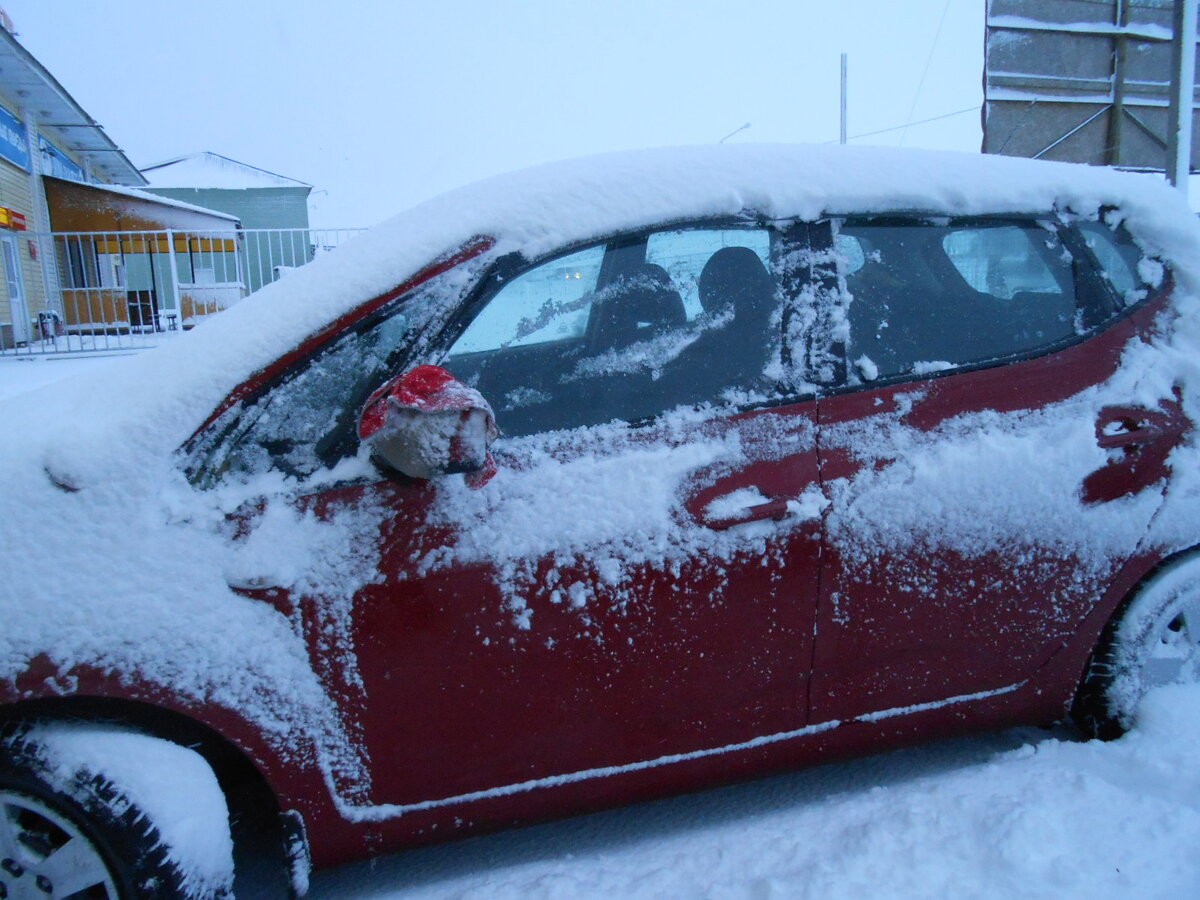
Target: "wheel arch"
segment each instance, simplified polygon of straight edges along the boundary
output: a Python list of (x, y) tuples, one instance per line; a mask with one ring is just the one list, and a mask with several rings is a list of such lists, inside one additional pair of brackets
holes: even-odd
[(1200, 543), (1158, 557), (1151, 565), (1146, 566), (1130, 587), (1126, 590), (1101, 623), (1078, 679), (1075, 693), (1069, 706), (1069, 715), (1087, 735), (1104, 739), (1113, 739), (1124, 733), (1124, 729), (1109, 721), (1106, 713), (1100, 707), (1101, 697), (1090, 685), (1107, 674), (1108, 659), (1113, 651), (1121, 624), (1129, 608), (1162, 577), (1182, 566), (1200, 563)]
[(111, 697), (78, 695), (20, 700), (0, 707), (0, 735), (31, 721), (61, 721), (100, 722), (122, 726), (193, 749), (207, 762), (216, 777), (228, 805), (234, 846), (237, 877), (258, 883), (274, 881), (273, 887), (260, 894), (261, 887), (237, 889), (236, 897), (281, 896), (280, 887), (294, 895), (307, 878), (308, 849), (304, 823), (299, 812), (285, 809), (268, 776), (247, 751), (215, 728), (181, 712), (143, 701)]

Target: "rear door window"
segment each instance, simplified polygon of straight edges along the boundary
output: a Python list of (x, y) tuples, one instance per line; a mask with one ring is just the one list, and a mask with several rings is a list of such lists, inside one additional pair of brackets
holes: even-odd
[(860, 376), (868, 380), (907, 374), (920, 374), (1027, 354), (1077, 335), (1081, 300), (1076, 291), (1071, 258), (1055, 227), (1034, 222), (983, 221), (950, 223), (891, 219), (887, 220), (848, 220), (840, 224), (834, 243), (849, 300), (849, 356)]

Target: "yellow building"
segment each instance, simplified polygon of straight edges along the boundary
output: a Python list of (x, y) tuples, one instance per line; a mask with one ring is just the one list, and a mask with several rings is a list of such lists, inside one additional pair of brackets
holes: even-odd
[[(238, 218), (139, 191), (148, 182), (114, 142), (58, 82), (13, 36), (9, 20), (0, 10), (0, 350), (31, 342), (47, 327), (129, 329), (161, 327), (160, 311), (172, 322), (204, 313), (172, 283), (170, 292), (161, 290), (163, 275), (177, 280), (177, 254), (200, 246), (197, 232), (231, 233), (240, 226)], [(146, 285), (128, 285), (125, 270), (140, 262), (151, 276)], [(166, 240), (115, 236), (122, 233), (185, 229)], [(212, 238), (205, 238), (209, 255), (213, 254)]]

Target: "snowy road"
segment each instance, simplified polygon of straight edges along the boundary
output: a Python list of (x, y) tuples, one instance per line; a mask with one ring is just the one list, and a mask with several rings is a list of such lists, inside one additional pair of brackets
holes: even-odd
[(1144, 703), (1140, 728), (1115, 743), (1081, 742), (1070, 731), (1019, 730), (824, 767), (699, 794), (413, 852), (320, 875), (313, 883), (312, 900), (398, 900), (402, 898), (765, 898), (1129, 898), (1200, 897), (1200, 687), (1162, 688)]

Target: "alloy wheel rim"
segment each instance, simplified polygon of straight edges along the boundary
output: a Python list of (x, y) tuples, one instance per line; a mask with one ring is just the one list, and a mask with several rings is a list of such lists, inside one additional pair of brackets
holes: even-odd
[(1164, 612), (1149, 635), (1139, 673), (1139, 680), (1143, 694), (1153, 688), (1171, 684), (1196, 682), (1200, 673), (1200, 593), (1190, 592), (1187, 596)]
[(119, 900), (119, 894), (108, 866), (98, 848), (78, 826), (37, 798), (18, 792), (0, 789), (0, 900)]

